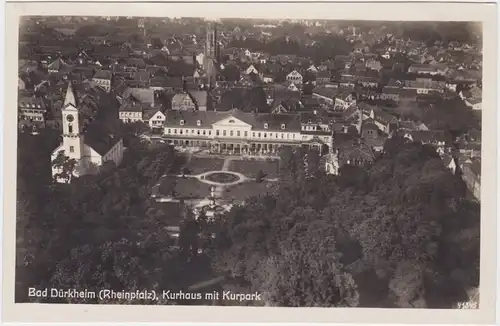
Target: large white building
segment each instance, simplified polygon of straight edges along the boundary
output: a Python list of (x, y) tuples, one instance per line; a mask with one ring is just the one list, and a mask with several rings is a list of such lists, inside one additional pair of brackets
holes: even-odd
[(225, 152), (239, 154), (261, 153), (266, 154), (274, 153), (281, 147), (285, 145), (298, 146), (307, 146), (327, 150), (332, 144), (332, 131), (328, 121), (321, 121), (321, 117), (313, 117), (294, 113), (270, 114), (263, 114), (247, 113), (237, 109), (224, 112), (206, 111), (167, 111), (166, 118), (164, 136), (168, 143), (176, 145), (202, 147), (207, 148), (214, 152)]
[[(54, 162), (58, 156), (62, 154), (69, 159), (73, 159), (76, 163), (72, 176), (77, 177), (88, 174), (97, 173), (102, 165), (107, 162), (114, 162), (117, 166), (123, 158), (123, 142), (121, 138), (115, 136), (106, 130), (106, 124), (97, 120), (89, 121), (80, 111), (71, 83), (69, 83), (67, 89), (63, 107), (61, 111), (62, 115), (62, 144), (54, 150), (51, 156), (51, 161)], [(70, 179), (61, 178), (59, 174), (63, 171), (62, 167), (53, 164), (52, 169), (52, 175), (57, 182), (70, 182)]]

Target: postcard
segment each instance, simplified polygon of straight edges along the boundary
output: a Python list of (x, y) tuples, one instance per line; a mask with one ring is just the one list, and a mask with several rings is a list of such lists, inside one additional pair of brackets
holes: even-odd
[(4, 310), (6, 322), (284, 322), (423, 323), (477, 324), (494, 323), (496, 292), (497, 64), (498, 29), (495, 5), (483, 3), (337, 3), (231, 2), (175, 3), (7, 2), (4, 152)]

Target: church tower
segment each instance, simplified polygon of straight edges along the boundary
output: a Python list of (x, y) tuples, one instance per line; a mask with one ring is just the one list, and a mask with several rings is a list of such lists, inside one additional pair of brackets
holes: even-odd
[(217, 29), (215, 24), (207, 26), (204, 55), (204, 62), (203, 67), (205, 71), (210, 87), (215, 84), (217, 71), (216, 66), (218, 60), (219, 54), (219, 50), (217, 36)]
[(61, 111), (62, 115), (63, 135), (63, 149), (67, 157), (80, 161), (83, 155), (83, 139), (81, 118), (80, 116), (71, 82), (69, 82), (67, 88), (63, 107)]

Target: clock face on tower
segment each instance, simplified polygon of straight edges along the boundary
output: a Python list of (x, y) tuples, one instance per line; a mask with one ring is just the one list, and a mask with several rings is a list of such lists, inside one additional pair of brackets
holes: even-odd
[(68, 122), (72, 122), (74, 119), (75, 118), (71, 115), (67, 115), (66, 119), (67, 119)]

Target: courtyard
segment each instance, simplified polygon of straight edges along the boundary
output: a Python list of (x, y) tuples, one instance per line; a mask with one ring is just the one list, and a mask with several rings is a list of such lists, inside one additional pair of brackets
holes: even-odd
[[(241, 202), (250, 197), (260, 195), (272, 191), (273, 187), (276, 183), (278, 176), (279, 161), (275, 159), (271, 160), (255, 159), (250, 159), (239, 157), (230, 156), (226, 157), (221, 156), (209, 157), (211, 156), (179, 155), (182, 157), (178, 161), (183, 163), (170, 175), (162, 177), (159, 181), (159, 194), (163, 196), (186, 200), (207, 198), (210, 194), (210, 186), (215, 184), (217, 196), (225, 202)], [(264, 180), (260, 182), (255, 181), (260, 171), (264, 172)], [(181, 177), (182, 171), (186, 171), (185, 176)]]
[(191, 175), (196, 175), (207, 172), (212, 171), (219, 171), (223, 169), (224, 159), (219, 158), (203, 157), (192, 156), (186, 159), (186, 163), (184, 164), (183, 169), (187, 167), (187, 169)]
[(271, 160), (258, 160), (256, 159), (252, 160), (248, 160), (231, 160), (229, 164), (228, 169), (230, 171), (238, 172), (250, 178), (255, 178), (261, 170), (264, 174), (266, 179), (274, 179), (278, 177), (279, 161), (275, 159)]

